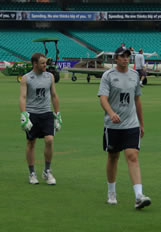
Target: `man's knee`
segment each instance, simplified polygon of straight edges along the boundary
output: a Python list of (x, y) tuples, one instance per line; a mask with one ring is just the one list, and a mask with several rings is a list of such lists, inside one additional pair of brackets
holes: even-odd
[(27, 145), (28, 149), (33, 149), (35, 145), (36, 140), (27, 140)]
[(45, 139), (45, 144), (49, 146), (51, 146), (53, 143), (53, 136), (46, 136)]
[(136, 151), (132, 151), (124, 153), (126, 154), (126, 158), (128, 162), (137, 163), (138, 161), (138, 152)]
[(119, 158), (120, 153), (108, 153), (108, 159), (112, 162), (114, 162), (118, 160)]

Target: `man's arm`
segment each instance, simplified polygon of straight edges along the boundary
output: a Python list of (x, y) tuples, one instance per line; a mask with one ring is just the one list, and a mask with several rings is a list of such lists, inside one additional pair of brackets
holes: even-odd
[(142, 110), (142, 106), (140, 98), (140, 96), (136, 96), (135, 98), (136, 110), (138, 118), (138, 119), (140, 123), (141, 137), (145, 136), (144, 135), (144, 123)]
[(51, 92), (51, 100), (55, 113), (59, 112), (59, 100), (56, 92), (55, 85), (54, 76), (52, 76)]
[(142, 55), (141, 64), (142, 68), (145, 69), (145, 62), (144, 55)]
[(62, 124), (62, 120), (61, 115), (59, 111), (59, 101), (58, 97), (56, 93), (55, 84), (54, 76), (52, 77), (51, 92), (51, 99), (55, 113), (53, 113), (54, 115), (54, 126), (57, 132), (58, 131), (61, 129)]
[(21, 125), (22, 129), (26, 131), (27, 132), (29, 132), (31, 129), (33, 125), (31, 121), (30, 122), (29, 114), (30, 113), (26, 112), (26, 97), (27, 91), (26, 76), (23, 76), (20, 84), (20, 93), (19, 104), (21, 115), (20, 119), (21, 121)]
[(116, 114), (112, 109), (108, 101), (108, 97), (106, 96), (100, 96), (100, 103), (105, 112), (107, 112), (111, 119), (113, 123), (120, 123), (120, 119), (119, 115)]
[(25, 112), (26, 110), (26, 97), (27, 89), (26, 80), (26, 76), (23, 76), (20, 84), (20, 93), (19, 104), (20, 110), (21, 112)]

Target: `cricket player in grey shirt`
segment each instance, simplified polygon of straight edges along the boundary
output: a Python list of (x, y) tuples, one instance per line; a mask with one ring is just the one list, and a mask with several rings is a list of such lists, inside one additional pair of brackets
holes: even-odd
[(143, 49), (139, 49), (139, 53), (137, 55), (136, 53), (135, 60), (136, 70), (139, 74), (140, 80), (140, 86), (143, 87), (144, 82), (146, 79), (146, 74), (147, 76), (145, 69), (145, 61), (143, 53)]
[(107, 167), (107, 181), (108, 186), (107, 203), (112, 204), (117, 204), (116, 193), (116, 182), (117, 166), (121, 150), (124, 152), (128, 165), (129, 172), (133, 187), (136, 199), (135, 208), (138, 209), (142, 208), (151, 204), (151, 199), (143, 194), (142, 190), (141, 175), (139, 163), (138, 158), (138, 154), (140, 147), (140, 137), (143, 137), (144, 133), (144, 123), (143, 119), (141, 102), (140, 98), (141, 92), (139, 82), (139, 78), (138, 73), (134, 70), (129, 68), (128, 66), (131, 53), (128, 49), (124, 48), (118, 48), (115, 52), (116, 67), (109, 70), (104, 73), (102, 77), (98, 93), (98, 95), (100, 98), (100, 103), (105, 112), (104, 123), (104, 133), (103, 140), (104, 150), (108, 152)]
[[(55, 87), (55, 83), (53, 74), (46, 72), (46, 57), (40, 53), (36, 53), (32, 55), (31, 61), (33, 66), (32, 71), (23, 76), (21, 81), (20, 88), (20, 98), (19, 102), (21, 114), (21, 125), (22, 129), (26, 132), (27, 142), (26, 153), (26, 157), (29, 169), (29, 184), (38, 184), (39, 182), (34, 168), (34, 164), (35, 160), (34, 155), (36, 140), (38, 138), (44, 138), (45, 146), (44, 152), (45, 166), (44, 170), (42, 174), (43, 179), (50, 185), (56, 185), (56, 180), (51, 171), (50, 167), (52, 159), (53, 149), (53, 144), (54, 128), (57, 131), (61, 129), (62, 120), (61, 115), (59, 111), (59, 102)], [(51, 107), (52, 103), (55, 112), (53, 113)]]

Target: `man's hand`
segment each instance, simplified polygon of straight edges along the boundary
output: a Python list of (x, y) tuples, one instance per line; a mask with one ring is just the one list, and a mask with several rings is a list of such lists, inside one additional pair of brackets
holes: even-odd
[(118, 114), (114, 113), (110, 116), (110, 117), (113, 123), (120, 123), (120, 118)]
[(29, 132), (31, 129), (33, 125), (29, 118), (29, 113), (27, 112), (22, 112), (21, 115), (21, 119), (20, 117), (21, 121), (21, 126), (24, 131)]
[(140, 126), (140, 133), (141, 139), (144, 135), (144, 126)]
[(61, 129), (62, 121), (61, 115), (60, 112), (56, 112), (58, 113), (53, 113), (54, 117), (54, 128), (57, 130), (55, 131), (59, 131)]

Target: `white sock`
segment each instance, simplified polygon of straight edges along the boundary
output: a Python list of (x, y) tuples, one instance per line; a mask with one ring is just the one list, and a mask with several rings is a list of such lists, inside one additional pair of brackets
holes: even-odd
[(142, 84), (142, 81), (140, 81), (140, 84)]
[(137, 185), (133, 185), (133, 187), (136, 199), (137, 199), (138, 194), (139, 195), (142, 195), (142, 184), (135, 184)]
[(112, 183), (107, 183), (108, 185), (108, 192), (114, 192), (115, 194), (116, 190), (116, 182)]

